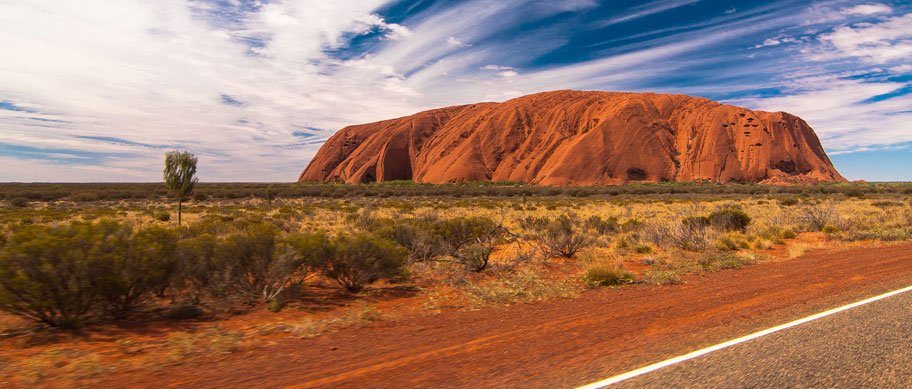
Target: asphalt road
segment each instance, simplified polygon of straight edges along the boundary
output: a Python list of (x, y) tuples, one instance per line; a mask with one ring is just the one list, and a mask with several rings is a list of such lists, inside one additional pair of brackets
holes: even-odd
[(611, 387), (630, 388), (686, 387), (691, 388), (775, 388), (790, 387), (904, 388), (912, 387), (912, 292), (907, 292), (749, 341), (624, 381)]

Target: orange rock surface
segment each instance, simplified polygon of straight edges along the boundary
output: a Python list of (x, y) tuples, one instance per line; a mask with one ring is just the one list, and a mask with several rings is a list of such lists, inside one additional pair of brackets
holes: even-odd
[(475, 181), (511, 181), (554, 186), (622, 184), (633, 181), (665, 181), (762, 182), (776, 184), (845, 181), (830, 162), (813, 130), (804, 120), (788, 113), (754, 111), (701, 98), (682, 95), (564, 90), (534, 94), (499, 103), (482, 103), (431, 110), (402, 118), (343, 128), (327, 141), (299, 177), (299, 181), (360, 183), (393, 180), (411, 180), (424, 183), (445, 183)]

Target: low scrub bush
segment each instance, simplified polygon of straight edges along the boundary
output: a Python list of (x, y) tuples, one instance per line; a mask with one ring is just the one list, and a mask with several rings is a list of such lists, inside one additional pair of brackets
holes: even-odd
[(704, 270), (712, 270), (735, 269), (751, 264), (755, 262), (753, 258), (728, 252), (717, 252), (712, 251), (705, 253), (699, 258), (698, 263)]
[(579, 287), (570, 282), (550, 279), (542, 276), (536, 269), (528, 267), (522, 267), (513, 271), (501, 273), (494, 278), (466, 283), (464, 287), (470, 301), (476, 306), (483, 306), (491, 304), (504, 304), (544, 300), (555, 298), (569, 298), (577, 296)]
[(631, 284), (635, 282), (633, 274), (617, 264), (601, 262), (597, 262), (588, 267), (584, 275), (584, 281), (587, 285), (594, 286), (614, 286), (618, 285)]
[(586, 226), (602, 236), (609, 235), (619, 232), (621, 228), (616, 217), (603, 218), (597, 215), (594, 215), (586, 220)]
[(216, 256), (216, 247), (218, 242), (215, 236), (211, 234), (203, 234), (193, 238), (184, 239), (178, 242), (177, 249), (177, 256), (178, 260), (177, 273), (174, 279), (174, 287), (185, 291), (185, 297), (189, 298), (191, 304), (198, 304), (205, 295), (210, 294), (220, 295), (219, 289), (227, 283), (228, 275), (221, 263)]
[(66, 227), (48, 228), (35, 226), (22, 230), (11, 237), (0, 258), (0, 306), (4, 311), (56, 327), (75, 328), (81, 326), (85, 318), (98, 301), (96, 290), (93, 284), (95, 252), (113, 251), (113, 248), (104, 246), (104, 233), (87, 224), (74, 224)]
[(680, 249), (692, 251), (701, 251), (706, 249), (710, 244), (713, 234), (709, 227), (709, 220), (705, 217), (688, 217), (677, 223), (672, 222), (668, 223), (657, 223), (651, 224), (645, 235), (655, 244), (659, 246), (669, 245)]
[(410, 260), (418, 262), (439, 260), (440, 261), (454, 261), (463, 265), (470, 271), (481, 272), (489, 266), (490, 257), (497, 239), (501, 237), (505, 231), (503, 227), (490, 218), (477, 216), (469, 217), (459, 217), (441, 220), (435, 217), (425, 216), (396, 222), (389, 221), (382, 227), (375, 229), (382, 236), (396, 242), (408, 250)]
[(174, 267), (176, 235), (171, 231), (155, 226), (134, 233), (130, 226), (111, 221), (102, 221), (97, 223), (77, 222), (58, 227), (34, 226), (21, 230), (12, 236), (0, 255), (0, 308), (8, 312), (55, 327), (75, 328), (81, 326), (87, 317), (101, 310), (116, 316), (123, 316), (157, 289), (165, 286)]
[(780, 206), (787, 207), (793, 206), (798, 204), (799, 202), (798, 198), (794, 197), (788, 197), (790, 198), (786, 198), (779, 201)]
[(17, 197), (10, 200), (9, 199), (9, 204), (13, 207), (24, 208), (28, 206), (30, 201), (26, 198), (22, 197)]
[(302, 234), (290, 235), (282, 239), (278, 238), (278, 231), (274, 226), (267, 224), (255, 224), (247, 227), (245, 231), (230, 235), (220, 242), (215, 251), (215, 256), (219, 267), (224, 269), (228, 283), (236, 291), (263, 302), (268, 302), (277, 298), (288, 287), (303, 282), (319, 260), (325, 260), (328, 244), (326, 237), (321, 234)]
[(728, 207), (714, 211), (707, 218), (711, 226), (721, 231), (745, 231), (751, 222), (751, 218), (746, 213), (740, 209), (732, 207)]
[(407, 256), (406, 250), (392, 242), (368, 233), (359, 232), (348, 235), (340, 236), (330, 242), (324, 256), (319, 260), (318, 265), (324, 275), (346, 289), (351, 292), (359, 292), (366, 285), (383, 278), (392, 278), (406, 274), (405, 267)]
[(811, 231), (822, 231), (828, 226), (830, 226), (837, 222), (840, 216), (834, 205), (831, 203), (821, 203), (823, 204), (806, 205), (799, 210), (798, 217)]
[(721, 235), (715, 242), (715, 247), (722, 251), (735, 251), (749, 249), (751, 246), (750, 242), (741, 234), (730, 234)]
[(176, 267), (177, 236), (174, 231), (156, 226), (147, 228), (130, 235), (129, 226), (122, 226), (120, 231), (111, 231), (107, 239), (113, 250), (94, 266), (101, 276), (96, 285), (98, 293), (108, 313), (119, 318), (124, 317), (149, 297), (167, 285)]
[(519, 223), (527, 233), (527, 238), (537, 244), (546, 255), (564, 258), (572, 258), (580, 251), (592, 245), (595, 241), (575, 214), (564, 214), (554, 219), (542, 218), (526, 218)]

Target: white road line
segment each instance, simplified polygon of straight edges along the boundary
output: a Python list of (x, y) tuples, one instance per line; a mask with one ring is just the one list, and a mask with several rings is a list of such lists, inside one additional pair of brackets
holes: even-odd
[(679, 363), (692, 359), (729, 347), (809, 322), (825, 317), (906, 292), (912, 291), (912, 285), (904, 288), (886, 293), (853, 303), (819, 313), (810, 316), (734, 339), (686, 354), (646, 366), (596, 382), (581, 386), (576, 389), (593, 389), (605, 387)]

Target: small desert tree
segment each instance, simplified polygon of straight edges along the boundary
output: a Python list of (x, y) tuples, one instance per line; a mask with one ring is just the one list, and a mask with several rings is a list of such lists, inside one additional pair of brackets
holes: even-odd
[(182, 213), (182, 204), (191, 194), (195, 185), (199, 181), (195, 176), (197, 165), (197, 157), (189, 152), (183, 151), (172, 151), (165, 154), (165, 164), (163, 176), (166, 185), (171, 194), (177, 198), (178, 204), (178, 224), (181, 225)]

